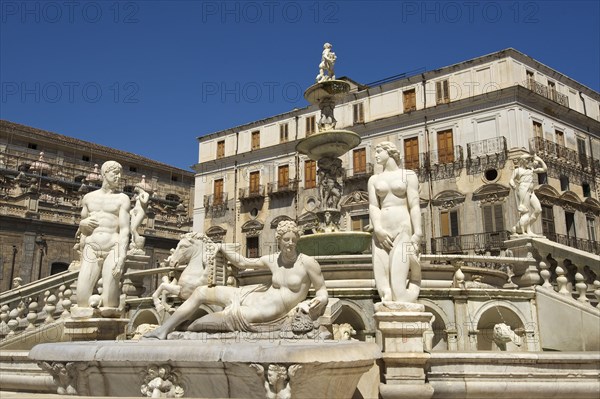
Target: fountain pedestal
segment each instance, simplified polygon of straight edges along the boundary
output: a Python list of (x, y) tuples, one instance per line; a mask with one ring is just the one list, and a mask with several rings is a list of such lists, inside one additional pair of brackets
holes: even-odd
[(416, 303), (387, 302), (375, 304), (375, 319), (378, 332), (377, 341), (383, 352), (383, 380), (379, 387), (381, 397), (385, 399), (392, 398), (431, 398), (433, 394), (433, 388), (425, 380), (427, 363), (430, 356), (425, 350), (428, 336), (426, 333), (431, 330), (431, 325), (434, 319), (433, 313), (424, 312), (424, 306)]

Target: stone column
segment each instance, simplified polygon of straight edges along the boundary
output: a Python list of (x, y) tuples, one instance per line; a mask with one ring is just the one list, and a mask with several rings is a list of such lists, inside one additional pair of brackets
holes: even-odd
[(380, 303), (375, 304), (375, 317), (377, 332), (377, 341), (383, 353), (383, 366), (382, 381), (379, 388), (381, 397), (385, 399), (392, 398), (431, 398), (433, 394), (433, 388), (425, 381), (427, 364), (430, 355), (424, 352), (425, 348), (425, 334), (430, 329), (434, 319), (433, 313), (425, 312), (423, 305), (411, 303), (388, 302), (384, 304)]
[(524, 237), (520, 238), (511, 239), (505, 242), (507, 249), (512, 252), (512, 256), (520, 258), (528, 258), (528, 262), (519, 263), (513, 265), (514, 276), (512, 278), (512, 282), (516, 284), (520, 288), (534, 289), (541, 281), (541, 277), (538, 270), (538, 263), (541, 259), (541, 258), (533, 246), (533, 242), (531, 238)]

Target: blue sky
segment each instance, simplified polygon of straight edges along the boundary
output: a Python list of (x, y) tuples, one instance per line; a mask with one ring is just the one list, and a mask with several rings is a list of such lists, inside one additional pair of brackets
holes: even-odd
[(600, 92), (600, 1), (452, 1), (448, 2), (396, 1), (130, 1), (102, 0), (18, 1), (0, 0), (0, 118), (125, 150), (186, 169), (197, 161), (196, 137), (308, 105), (301, 92), (314, 82), (323, 42), (331, 42), (338, 57), (335, 74), (366, 83), (420, 68), (434, 69), (510, 47), (518, 50)]

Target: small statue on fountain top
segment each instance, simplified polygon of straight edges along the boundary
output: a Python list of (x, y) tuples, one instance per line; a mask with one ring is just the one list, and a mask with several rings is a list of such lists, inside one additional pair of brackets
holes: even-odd
[(325, 43), (323, 46), (322, 59), (319, 65), (319, 73), (316, 78), (316, 82), (319, 83), (330, 80), (335, 80), (334, 67), (335, 62), (337, 58), (334, 52), (332, 50), (331, 52), (332, 46), (330, 43)]

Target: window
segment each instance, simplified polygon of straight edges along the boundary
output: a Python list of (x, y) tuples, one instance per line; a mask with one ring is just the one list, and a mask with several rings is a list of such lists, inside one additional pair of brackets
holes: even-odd
[(583, 196), (586, 198), (591, 197), (591, 187), (589, 183), (585, 182), (583, 182), (582, 185)]
[(223, 183), (224, 183), (223, 179), (218, 179), (214, 181), (214, 188), (213, 193), (214, 199), (213, 204), (217, 205), (222, 204), (224, 200), (223, 195)]
[(484, 232), (493, 232), (504, 231), (504, 217), (503, 208), (502, 204), (495, 204), (482, 207)]
[(315, 121), (315, 117), (314, 115), (312, 116), (306, 117), (306, 136), (308, 136), (314, 133), (315, 133), (316, 122)]
[(305, 189), (313, 188), (316, 187), (316, 161), (312, 160), (306, 160), (305, 163)]
[(557, 97), (556, 92), (556, 87), (554, 82), (548, 81), (548, 92), (549, 98), (555, 101), (556, 101)]
[(560, 183), (561, 191), (565, 191), (569, 190), (569, 179), (567, 176), (563, 175), (562, 174), (559, 178)]
[(278, 167), (278, 187), (281, 188), (286, 188), (289, 184), (289, 165), (283, 165)]
[(256, 172), (252, 172), (249, 174), (250, 182), (249, 190), (250, 194), (258, 194), (260, 187), (260, 172), (258, 171), (254, 171)]
[(225, 141), (223, 140), (217, 142), (217, 150), (216, 157), (217, 159), (221, 158), (225, 156)]
[(588, 217), (586, 220), (587, 227), (588, 239), (591, 241), (596, 241), (595, 218)]
[(259, 256), (259, 237), (247, 237), (246, 240), (246, 256), (249, 258), (258, 258)]
[(171, 181), (176, 182), (180, 181), (179, 180), (179, 177), (175, 175), (171, 175)]
[(575, 220), (575, 216), (574, 213), (570, 212), (565, 212), (565, 219), (567, 232), (567, 236), (570, 238), (576, 238)]
[(354, 124), (359, 123), (364, 123), (364, 116), (363, 103), (358, 103), (353, 105), (353, 122)]
[(251, 133), (251, 149), (254, 150), (259, 149), (260, 147), (260, 131), (255, 131)]
[(560, 145), (564, 147), (565, 145), (565, 143), (564, 132), (563, 132), (559, 130), (555, 130), (555, 142)]
[(532, 71), (526, 70), (526, 74), (527, 88), (531, 89), (529, 90), (534, 90), (535, 84), (534, 72)]
[(419, 152), (418, 137), (414, 137), (412, 138), (404, 139), (404, 165), (406, 169), (411, 169), (415, 170), (419, 168)]
[(364, 228), (368, 226), (369, 224), (369, 215), (367, 214), (363, 214), (365, 215), (361, 215), (351, 216), (351, 227), (352, 231), (364, 231)]
[(132, 172), (137, 173), (137, 167), (135, 166), (129, 166), (129, 171)]
[(450, 236), (454, 237), (459, 235), (458, 216), (458, 210), (452, 210), (450, 211), (442, 211), (440, 215), (440, 224), (441, 236), (446, 237)]
[(586, 147), (586, 142), (584, 138), (578, 137), (577, 138), (577, 147), (579, 156), (578, 157), (580, 163), (583, 168), (587, 168), (588, 166), (588, 161)]
[(454, 157), (453, 134), (452, 129), (437, 132), (438, 158), (438, 162), (441, 164), (445, 164), (454, 162)]
[(280, 125), (280, 142), (283, 143), (289, 141), (289, 125), (286, 123)]
[(37, 150), (38, 147), (37, 144), (33, 143), (28, 143), (28, 148), (30, 149)]
[(403, 92), (403, 98), (404, 112), (409, 112), (415, 110), (416, 110), (416, 93), (415, 89), (411, 89)]
[(533, 121), (533, 127), (534, 137), (538, 138), (543, 138), (543, 134), (542, 125), (540, 122)]
[(553, 210), (553, 206), (542, 205), (542, 213), (541, 217), (542, 223), (542, 233), (546, 236), (552, 239), (555, 235), (555, 228)]
[(86, 155), (83, 155), (82, 158), (82, 160), (86, 162), (90, 162), (90, 157)]
[(365, 173), (366, 171), (366, 148), (361, 148), (353, 151), (353, 170), (354, 174), (361, 173)]
[(547, 173), (539, 173), (538, 175), (537, 173), (538, 179), (538, 184), (547, 184), (548, 180), (547, 179)]
[(449, 94), (449, 84), (447, 79), (445, 80), (436, 82), (436, 104), (440, 104), (447, 103), (450, 101)]

